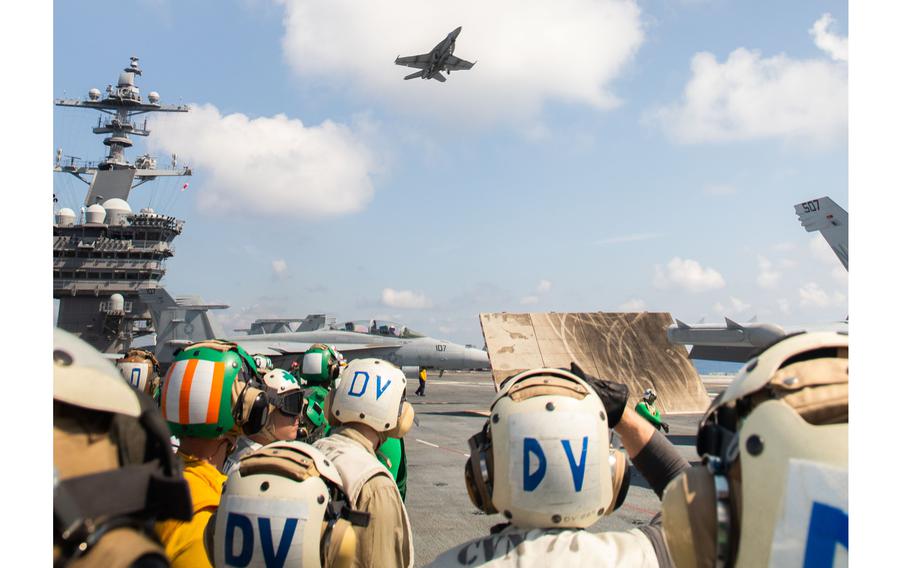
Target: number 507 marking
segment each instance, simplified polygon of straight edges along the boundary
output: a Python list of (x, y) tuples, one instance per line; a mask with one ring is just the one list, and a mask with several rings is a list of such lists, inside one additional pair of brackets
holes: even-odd
[(435, 347), (438, 352), (445, 352), (447, 346), (443, 344), (437, 344)]
[(801, 203), (801, 206), (806, 213), (814, 212), (819, 211), (819, 200), (818, 199), (810, 201)]

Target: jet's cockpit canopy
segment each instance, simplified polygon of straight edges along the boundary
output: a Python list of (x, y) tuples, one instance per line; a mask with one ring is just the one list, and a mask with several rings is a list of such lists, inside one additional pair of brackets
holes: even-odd
[(383, 320), (360, 320), (346, 322), (342, 324), (334, 324), (331, 329), (374, 335), (411, 339), (424, 337), (424, 335), (411, 329), (404, 325), (395, 322)]

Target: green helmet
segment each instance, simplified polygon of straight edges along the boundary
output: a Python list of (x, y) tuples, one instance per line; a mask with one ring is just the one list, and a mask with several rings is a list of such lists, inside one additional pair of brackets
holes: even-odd
[(324, 344), (314, 344), (303, 355), (299, 369), (300, 379), (308, 385), (327, 385), (339, 376), (341, 369), (346, 363), (342, 356), (331, 346)]
[(179, 437), (184, 436), (213, 439), (229, 433), (238, 426), (247, 435), (260, 431), (268, 415), (268, 403), (265, 395), (259, 387), (255, 363), (248, 353), (236, 344), (223, 341), (212, 340), (190, 345), (177, 353), (164, 381), (161, 397), (161, 410), (173, 434)]

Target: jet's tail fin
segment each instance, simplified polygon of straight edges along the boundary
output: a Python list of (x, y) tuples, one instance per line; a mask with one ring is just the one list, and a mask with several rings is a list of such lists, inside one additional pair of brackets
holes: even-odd
[(408, 80), (420, 77), (424, 71), (420, 70), (408, 75), (404, 77), (404, 80)]
[(445, 82), (446, 80), (445, 76), (444, 76), (439, 72), (438, 71), (432, 75), (430, 76), (434, 79), (441, 82)]
[(328, 328), (330, 325), (335, 323), (335, 317), (324, 314), (310, 314), (303, 320), (295, 330), (297, 332), (314, 331)]
[(807, 232), (820, 231), (825, 239), (845, 268), (848, 269), (848, 213), (828, 196), (796, 204), (794, 208), (801, 223)]
[(156, 342), (155, 353), (160, 362), (167, 363), (173, 360), (173, 351), (181, 346), (205, 340), (226, 337), (220, 325), (209, 317), (208, 309), (226, 309), (228, 305), (218, 304), (204, 304), (199, 296), (179, 297), (175, 300), (166, 290), (160, 288), (153, 291), (149, 297), (145, 299), (151, 313), (156, 331)]

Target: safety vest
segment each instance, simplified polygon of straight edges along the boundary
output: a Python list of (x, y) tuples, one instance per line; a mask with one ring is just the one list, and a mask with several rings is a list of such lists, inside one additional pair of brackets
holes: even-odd
[(447, 567), (524, 568), (558, 566), (562, 568), (587, 568), (591, 566), (618, 567), (659, 567), (658, 558), (649, 538), (638, 529), (595, 533), (579, 529), (523, 529), (515, 527), (508, 527), (500, 532), (459, 545), (440, 555), (428, 566), (435, 567)]
[(381, 464), (376, 457), (355, 441), (340, 435), (334, 435), (314, 441), (313, 446), (322, 451), (337, 469), (341, 477), (343, 485), (343, 490), (352, 504), (356, 503), (364, 484), (377, 475), (383, 475), (395, 482), (388, 469)]

